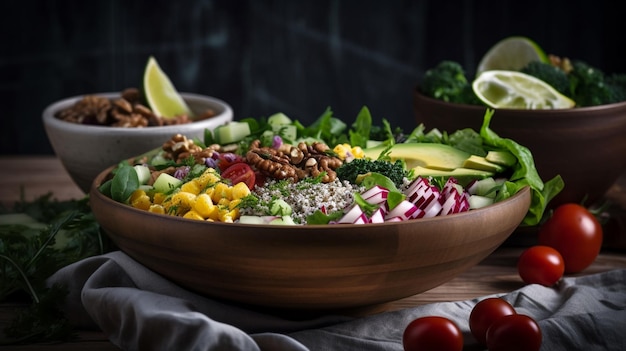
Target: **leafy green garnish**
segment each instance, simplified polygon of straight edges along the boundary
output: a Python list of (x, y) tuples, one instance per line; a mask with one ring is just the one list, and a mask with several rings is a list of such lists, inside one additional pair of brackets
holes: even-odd
[(72, 334), (66, 319), (62, 315), (59, 307), (65, 296), (65, 288), (58, 286), (46, 287), (46, 279), (61, 268), (85, 258), (111, 251), (112, 245), (102, 234), (88, 204), (88, 198), (61, 202), (51, 200), (51, 194), (47, 194), (31, 202), (20, 201), (10, 210), (2, 209), (4, 220), (0, 221), (0, 279), (0, 302), (24, 295), (31, 301), (31, 305), (19, 313), (14, 321), (10, 323), (4, 331), (7, 338), (0, 343), (6, 344), (70, 339)]
[(555, 176), (554, 178), (544, 183), (540, 177), (535, 167), (533, 156), (529, 149), (510, 139), (500, 137), (488, 127), (494, 114), (494, 110), (487, 109), (481, 129), (480, 134), (486, 144), (499, 149), (505, 149), (512, 153), (518, 160), (517, 164), (513, 167), (513, 172), (506, 183), (507, 189), (509, 194), (514, 194), (523, 187), (530, 186), (532, 195), (531, 205), (527, 214), (522, 223), (525, 225), (537, 225), (541, 220), (548, 202), (564, 188), (564, 183), (560, 175)]

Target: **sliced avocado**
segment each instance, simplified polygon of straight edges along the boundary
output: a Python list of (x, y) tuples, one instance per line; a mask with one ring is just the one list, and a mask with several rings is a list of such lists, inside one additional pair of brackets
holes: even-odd
[(464, 167), (467, 168), (482, 170), (498, 173), (498, 172), (502, 172), (505, 168), (504, 166), (494, 163), (490, 162), (484, 157), (473, 155), (472, 154), (469, 158), (464, 161)]
[[(400, 143), (392, 146), (389, 153), (389, 156), (393, 162), (397, 159), (403, 159), (406, 163), (407, 168), (423, 167), (436, 170), (450, 171), (455, 169), (464, 167), (464, 163), (471, 155), (468, 153), (445, 144), (425, 143)], [(374, 159), (378, 159), (379, 155), (387, 148), (380, 146), (378, 147), (364, 149), (365, 156)]]
[(484, 170), (473, 169), (460, 167), (453, 170), (445, 171), (447, 170), (437, 170), (418, 166), (413, 168), (414, 176), (431, 177), (441, 177), (446, 178), (453, 177), (457, 180), (460, 185), (465, 186), (474, 180), (487, 178), (492, 177), (495, 173)]
[(488, 151), (488, 152), (485, 158), (487, 161), (507, 167), (511, 167), (517, 163), (517, 158), (513, 154), (508, 151), (500, 150), (496, 150), (492, 151)]

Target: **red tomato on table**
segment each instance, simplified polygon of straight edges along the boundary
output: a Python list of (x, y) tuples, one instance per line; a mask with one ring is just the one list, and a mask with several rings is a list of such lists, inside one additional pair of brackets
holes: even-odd
[(588, 267), (595, 260), (599, 253), (602, 245), (603, 235), (603, 231), (602, 227), (594, 215), (581, 205), (571, 203), (558, 206), (552, 215), (540, 228), (538, 240), (540, 245), (550, 246), (554, 248), (560, 253), (563, 258), (565, 266), (565, 273), (576, 273), (581, 271)]
[(497, 320), (507, 315), (516, 314), (516, 312), (513, 306), (503, 299), (495, 297), (491, 298), (486, 298), (478, 302), (473, 308), (470, 314), (469, 321), (470, 330), (472, 334), (481, 345), (486, 345), (486, 334), (489, 327)]
[(450, 320), (444, 317), (434, 316), (428, 316), (415, 319), (407, 325), (403, 334), (403, 346), (405, 351), (461, 351), (463, 348), (463, 335), (458, 327)]
[(523, 281), (528, 284), (539, 284), (548, 287), (552, 286), (563, 276), (565, 267), (563, 258), (557, 250), (549, 246), (536, 245), (525, 250), (520, 257), (517, 264), (518, 272)]
[(540, 350), (542, 339), (542, 332), (535, 320), (528, 316), (520, 314), (513, 314), (498, 319), (489, 327), (486, 337), (487, 346), (489, 351), (536, 351)]

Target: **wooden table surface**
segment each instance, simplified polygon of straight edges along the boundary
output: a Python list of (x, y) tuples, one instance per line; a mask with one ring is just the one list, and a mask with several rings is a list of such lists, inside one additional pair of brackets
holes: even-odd
[[(492, 294), (505, 293), (522, 287), (523, 283), (517, 274), (515, 263), (523, 248), (512, 243), (505, 244), (479, 264), (448, 282), (427, 292), (359, 312), (368, 314), (411, 307), (436, 302), (465, 300)], [(1, 171), (0, 194), (0, 203), (8, 207), (19, 199), (32, 200), (42, 195), (52, 192), (54, 199), (63, 200), (80, 198), (85, 196), (72, 181), (58, 160), (51, 156), (30, 156), (24, 157), (0, 156)], [(626, 268), (626, 192), (626, 174), (614, 186), (608, 193), (615, 206), (611, 209), (614, 218), (605, 237), (607, 244), (594, 264), (578, 275), (590, 274), (618, 268)], [(119, 350), (99, 331), (79, 331), (78, 340), (68, 343), (42, 344), (5, 347), (0, 346), (0, 350), (96, 350)], [(0, 305), (0, 331), (5, 327), (19, 305), (3, 301)]]

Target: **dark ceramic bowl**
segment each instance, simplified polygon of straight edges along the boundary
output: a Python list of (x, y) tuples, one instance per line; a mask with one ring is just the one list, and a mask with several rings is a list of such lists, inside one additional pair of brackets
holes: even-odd
[[(593, 107), (553, 110), (535, 110), (497, 109), (491, 121), (490, 128), (500, 136), (512, 139), (529, 148), (533, 154), (537, 170), (545, 182), (559, 173), (564, 180), (566, 188), (551, 202), (550, 207), (566, 202), (583, 202), (590, 205), (601, 200), (606, 192), (626, 169), (626, 102)], [(450, 103), (426, 97), (416, 88), (414, 95), (414, 110), (417, 123), (423, 123), (427, 129), (434, 128), (450, 132), (466, 128), (480, 130), (486, 108), (478, 106)]]
[(379, 224), (313, 225), (305, 226), (240, 224), (201, 221), (143, 211), (112, 200), (97, 189), (111, 175), (112, 167), (96, 177), (90, 192), (90, 202), (93, 213), (103, 229), (119, 248), (140, 263), (186, 288), (209, 296), (252, 305), (297, 310), (342, 309), (380, 304), (421, 293), (446, 282), (480, 262), (504, 242), (520, 223), (529, 209), (531, 191), (526, 187), (509, 199), (483, 208), (445, 216)]

